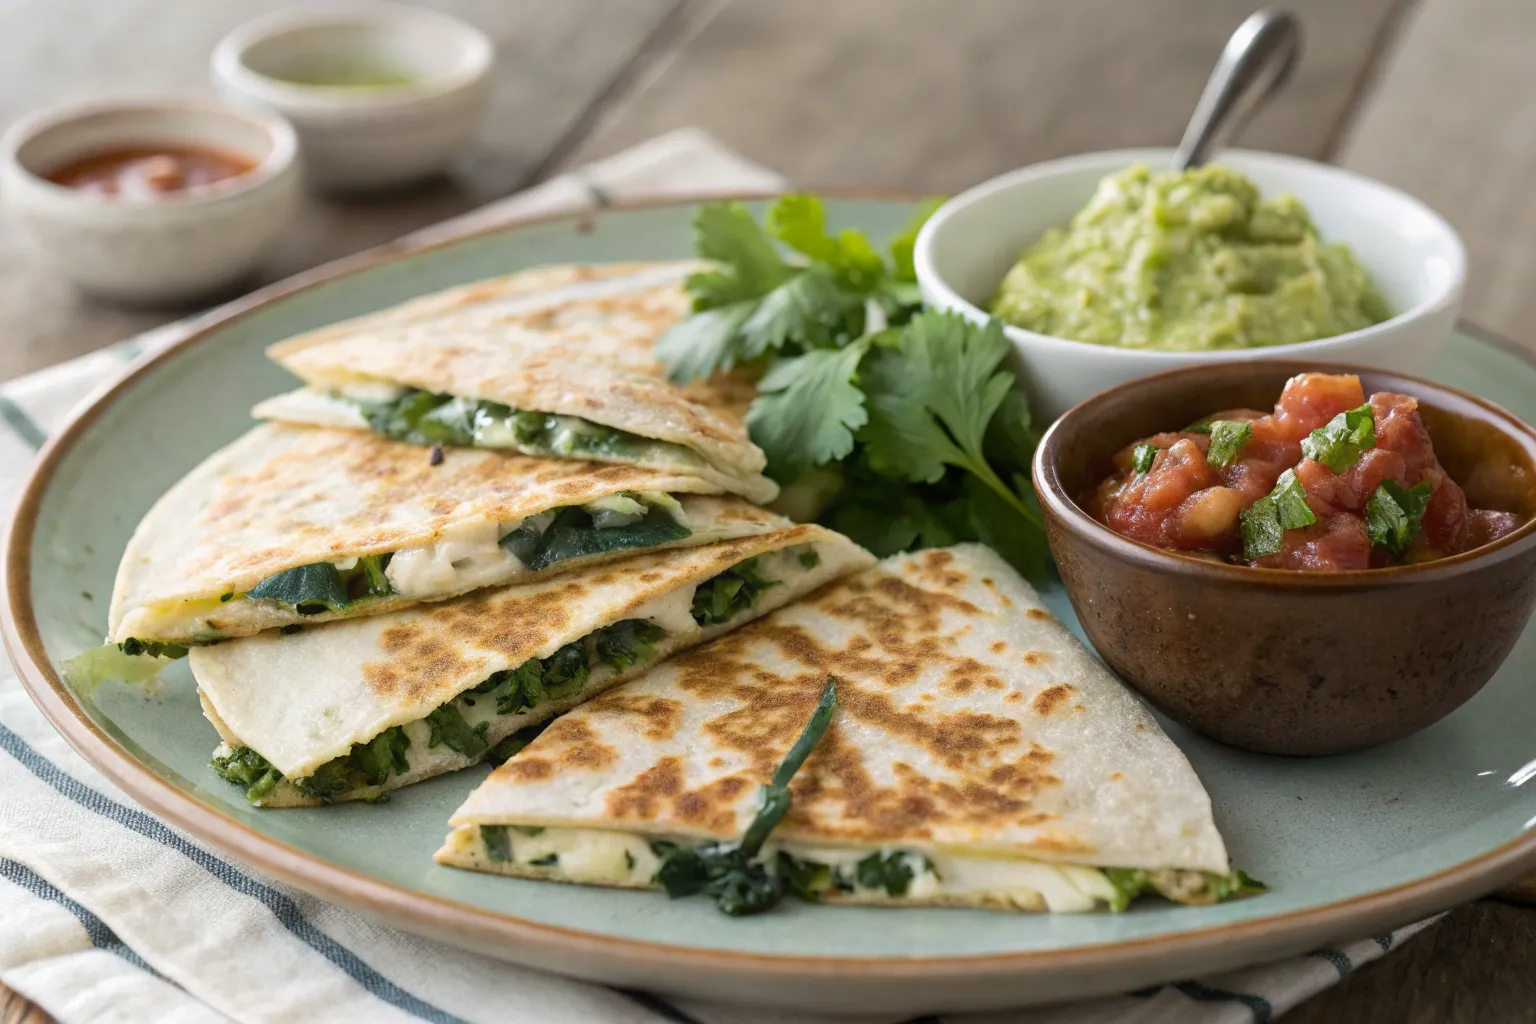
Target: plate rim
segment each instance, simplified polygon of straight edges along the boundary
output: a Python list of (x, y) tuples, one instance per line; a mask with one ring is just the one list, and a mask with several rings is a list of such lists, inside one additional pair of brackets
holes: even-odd
[[(1131, 968), (1147, 960), (1182, 960), (1262, 942), (1269, 948), (1342, 936), (1354, 922), (1391, 927), (1475, 897), (1536, 866), (1536, 829), (1442, 871), (1392, 887), (1311, 908), (1216, 926), (1046, 950), (916, 957), (815, 956), (721, 949), (624, 938), (530, 920), (400, 886), (338, 864), (270, 836), (197, 799), (156, 774), (93, 721), (49, 664), (31, 604), (32, 548), (40, 506), (60, 463), (73, 449), (83, 432), (151, 369), (176, 358), (227, 325), (295, 295), (389, 262), (535, 226), (564, 222), (579, 225), (605, 216), (730, 199), (751, 201), (773, 199), (775, 192), (704, 193), (648, 201), (612, 203), (599, 209), (526, 217), (433, 241), (395, 240), (330, 262), (266, 286), (194, 318), (186, 336), (138, 359), (98, 387), (41, 449), (27, 477), (4, 537), (0, 634), (17, 677), (36, 707), (79, 755), (148, 810), (239, 861), (324, 899), (384, 917), (410, 930), (466, 945), (465, 940), (527, 951), (597, 957), (632, 968), (699, 967), (769, 976), (858, 974), (864, 981), (1016, 977), (1060, 970)], [(923, 194), (906, 190), (828, 188), (814, 191), (835, 200), (915, 203)], [(1536, 355), (1496, 333), (1459, 320), (1455, 328), (1536, 368)]]

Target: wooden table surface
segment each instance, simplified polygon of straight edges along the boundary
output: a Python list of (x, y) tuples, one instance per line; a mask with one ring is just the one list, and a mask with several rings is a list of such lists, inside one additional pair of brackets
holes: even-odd
[[(873, 185), (948, 192), (1025, 163), (1075, 152), (1176, 140), (1225, 38), (1257, 0), (626, 0), (431, 0), (489, 30), (500, 46), (494, 96), (480, 144), (442, 179), (405, 196), (347, 203), (315, 200), (259, 276), (270, 280), (426, 225), (671, 128), (695, 124), (804, 185)], [(1465, 317), (1510, 338), (1536, 340), (1536, 291), (1526, 281), (1536, 263), (1536, 204), (1527, 197), (1536, 169), (1536, 61), (1530, 60), (1536, 5), (1526, 0), (1289, 0), (1307, 30), (1307, 51), (1296, 80), (1247, 132), (1243, 144), (1333, 161), (1397, 185), (1434, 205), (1463, 233), (1471, 258)], [(206, 55), (220, 35), (247, 18), (282, 5), (272, 0), (222, 0), (217, 4), (149, 0), (0, 0), (0, 127), (36, 106), (70, 97), (131, 90), (206, 90)], [(1286, 1016), (1296, 1023), (1536, 1020), (1536, 881), (1456, 911), (1410, 943)], [(31, 261), (8, 231), (0, 234), (0, 380), (87, 352), (186, 312), (113, 308), (83, 299)], [(0, 1024), (47, 1019), (19, 997), (0, 989)]]

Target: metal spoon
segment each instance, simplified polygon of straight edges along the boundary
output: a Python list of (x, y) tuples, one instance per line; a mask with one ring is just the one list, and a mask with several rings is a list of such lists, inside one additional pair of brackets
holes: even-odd
[(1206, 85), (1173, 159), (1175, 168), (1184, 170), (1203, 165), (1220, 144), (1240, 131), (1263, 104), (1283, 86), (1298, 63), (1302, 47), (1302, 32), (1298, 19), (1286, 10), (1265, 7), (1248, 17), (1230, 37)]

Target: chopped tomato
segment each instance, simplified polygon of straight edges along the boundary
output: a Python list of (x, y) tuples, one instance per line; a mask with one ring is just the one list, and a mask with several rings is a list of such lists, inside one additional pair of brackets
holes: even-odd
[[(1441, 467), (1413, 397), (1381, 391), (1367, 399), (1357, 376), (1306, 372), (1287, 381), (1272, 414), (1249, 409), (1225, 409), (1203, 421), (1233, 420), (1247, 422), (1251, 432), (1235, 460), (1222, 467), (1207, 462), (1211, 436), (1201, 430), (1165, 432), (1128, 446), (1115, 457), (1116, 472), (1100, 484), (1091, 503), (1096, 517), (1121, 534), (1148, 544), (1256, 566), (1311, 571), (1360, 569), (1443, 557), (1486, 544), (1517, 529), (1522, 521), (1512, 513), (1469, 509), (1464, 492)], [(1315, 523), (1281, 531), (1278, 547), (1244, 551), (1242, 512), (1273, 492), (1285, 471), (1293, 471)], [(1326, 431), (1361, 418), (1333, 420), (1368, 405), (1376, 440), (1318, 454), (1330, 464), (1305, 457), (1302, 442), (1322, 430), (1309, 444), (1331, 443)], [(1412, 528), (1407, 541), (1387, 529), (1373, 538), (1367, 509), (1380, 492), (1395, 501), (1383, 482), (1400, 484), (1399, 495), (1427, 483), (1405, 499), (1414, 508), (1404, 511)], [(1137, 445), (1151, 445), (1159, 450), (1148, 472), (1136, 473), (1132, 454)]]

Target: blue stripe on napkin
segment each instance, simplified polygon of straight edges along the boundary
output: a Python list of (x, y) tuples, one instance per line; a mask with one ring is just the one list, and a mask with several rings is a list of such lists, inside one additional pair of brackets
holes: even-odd
[(1268, 1000), (1251, 994), (1237, 993), (1211, 988), (1195, 981), (1176, 982), (1173, 987), (1187, 997), (1199, 1002), (1239, 1002), (1250, 1010), (1256, 1024), (1269, 1024), (1274, 1015), (1273, 1007)]
[(48, 437), (16, 403), (4, 394), (0, 394), (0, 420), (9, 426), (14, 434), (34, 451), (40, 449)]
[(0, 746), (33, 774), (74, 803), (178, 852), (235, 891), (259, 900), (288, 931), (352, 978), (374, 996), (406, 1012), (436, 1024), (464, 1024), (468, 1023), (400, 988), (304, 918), (296, 903), (290, 897), (247, 875), (191, 843), (146, 812), (125, 807), (59, 769), (4, 726), (0, 724)]
[(0, 858), (0, 876), (41, 898), (60, 905), (70, 912), (83, 927), (93, 947), (117, 954), (129, 963), (156, 976), (162, 977), (115, 934), (104, 922), (25, 865), (7, 858)]

